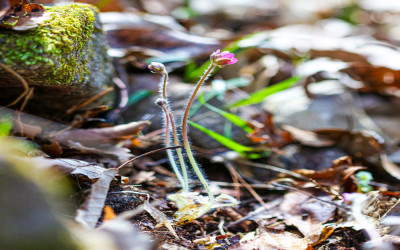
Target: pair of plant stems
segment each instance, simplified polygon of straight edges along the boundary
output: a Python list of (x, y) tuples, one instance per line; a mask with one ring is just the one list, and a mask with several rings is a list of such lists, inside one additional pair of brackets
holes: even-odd
[[(197, 83), (185, 109), (182, 121), (182, 135), (183, 145), (190, 163), (196, 175), (205, 189), (209, 197), (209, 201), (207, 205), (207, 209), (203, 210), (205, 211), (213, 207), (214, 201), (214, 196), (194, 157), (190, 145), (187, 133), (187, 120), (191, 106), (201, 86), (216, 67), (223, 67), (237, 62), (237, 58), (234, 58), (234, 54), (227, 51), (221, 52), (218, 50), (210, 56), (211, 61), (210, 65)], [(159, 63), (151, 63), (148, 68), (153, 72), (162, 74), (162, 79), (160, 83), (160, 93), (161, 97), (155, 103), (162, 108), (164, 114), (165, 124), (165, 146), (170, 147), (170, 130), (172, 130), (173, 142), (176, 147), (180, 145), (174, 117), (168, 101), (167, 94), (168, 74), (165, 68), (165, 66)], [(176, 151), (181, 169), (181, 173), (174, 159), (174, 156), (172, 150), (167, 150), (167, 154), (172, 168), (176, 175), (182, 187), (184, 193), (189, 193), (189, 182), (187, 170), (181, 148), (177, 148)]]

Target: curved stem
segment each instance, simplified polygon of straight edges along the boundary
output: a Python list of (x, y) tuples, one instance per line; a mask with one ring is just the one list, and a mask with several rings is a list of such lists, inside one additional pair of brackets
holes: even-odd
[[(181, 166), (181, 169), (184, 181), (183, 191), (185, 192), (189, 192), (189, 184), (188, 175), (181, 148), (178, 148), (176, 149), (179, 162)], [(171, 111), (169, 109), (169, 114), (172, 128), (174, 145), (176, 146), (180, 146), (176, 130), (176, 127), (173, 115)]]
[[(179, 181), (182, 187), (185, 189), (186, 184), (180, 172), (179, 171), (174, 159), (173, 154), (171, 149), (167, 149), (167, 155), (170, 162), (171, 166)], [(165, 145), (166, 147), (170, 147), (170, 141), (169, 137), (170, 131), (169, 133), (170, 125), (170, 117), (168, 116), (167, 109), (164, 107), (162, 107), (165, 117), (166, 120), (165, 125), (166, 123), (165, 130)]]
[(206, 213), (213, 205), (214, 201), (214, 197), (206, 180), (200, 170), (200, 169), (195, 160), (192, 152), (190, 146), (187, 134), (187, 122), (189, 111), (196, 95), (202, 84), (206, 80), (208, 76), (215, 67), (216, 66), (212, 63), (201, 78), (197, 84), (189, 100), (183, 117), (182, 126), (182, 136), (185, 149), (187, 153), (188, 158), (192, 166), (195, 173), (206, 190), (210, 199), (209, 204), (206, 205), (202, 214)]
[[(163, 77), (162, 95), (166, 102), (167, 104), (164, 111), (166, 116), (167, 116), (167, 127), (169, 128), (169, 122), (170, 122), (172, 130), (174, 145), (176, 146), (180, 146), (178, 138), (177, 133), (174, 117), (171, 110), (167, 97), (167, 93), (166, 88), (168, 81), (168, 73), (164, 70)], [(181, 148), (179, 148), (176, 150), (182, 173), (182, 175), (180, 175), (181, 179), (183, 174), (183, 178), (182, 180), (180, 179), (182, 186), (184, 192), (189, 192), (189, 184), (188, 175)], [(168, 156), (172, 166), (175, 165), (175, 168), (178, 169), (174, 160), (172, 156), (172, 151), (167, 151), (171, 156), (169, 154)], [(166, 132), (167, 134), (167, 129)], [(168, 131), (169, 134), (169, 129)], [(169, 144), (169, 139), (168, 142)], [(174, 170), (176, 173), (175, 169)]]
[(163, 77), (164, 79), (163, 80), (162, 95), (165, 100), (167, 100), (166, 89), (166, 88), (168, 81), (168, 73), (165, 71), (164, 70)]

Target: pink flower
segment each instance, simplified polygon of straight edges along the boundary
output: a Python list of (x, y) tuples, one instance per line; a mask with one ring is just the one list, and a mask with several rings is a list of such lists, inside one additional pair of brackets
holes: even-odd
[(220, 50), (217, 50), (210, 56), (211, 62), (217, 66), (221, 67), (221, 68), (227, 65), (230, 65), (235, 63), (238, 61), (235, 57), (234, 59), (234, 53), (229, 53), (231, 52), (227, 51), (220, 52)]

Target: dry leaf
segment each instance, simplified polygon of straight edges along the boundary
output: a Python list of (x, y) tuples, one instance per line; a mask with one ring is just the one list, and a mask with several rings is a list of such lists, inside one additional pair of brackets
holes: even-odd
[(312, 242), (305, 238), (301, 238), (293, 233), (287, 232), (272, 232), (264, 231), (258, 236), (253, 239), (242, 242), (236, 246), (229, 249), (239, 250), (258, 249), (267, 249), (274, 250), (272, 249), (281, 250), (290, 250), (294, 249), (299, 250), (311, 250), (312, 248), (311, 246)]
[[(116, 249), (121, 250), (150, 250), (155, 249), (153, 245), (153, 239), (147, 234), (140, 232), (130, 221), (116, 217), (115, 219), (106, 221), (100, 226), (96, 232), (101, 232), (105, 233), (110, 236), (113, 242), (117, 247)], [(98, 248), (92, 248), (95, 249), (100, 249)], [(102, 249), (107, 249), (106, 247)]]
[(365, 168), (361, 166), (352, 166), (351, 157), (345, 156), (337, 159), (333, 162), (332, 167), (321, 171), (317, 171), (306, 169), (293, 170), (293, 172), (297, 173), (309, 178), (314, 183), (319, 186), (324, 187), (329, 190), (335, 194), (339, 194), (333, 190), (337, 189), (342, 189), (342, 191), (351, 192), (356, 191), (356, 185), (354, 175), (354, 173)]
[(103, 171), (99, 179), (92, 185), (90, 194), (85, 203), (77, 210), (77, 214), (75, 220), (83, 225), (89, 229), (94, 229), (101, 215), (107, 195), (109, 188), (109, 186), (114, 177), (118, 173), (118, 169), (108, 169)]
[(107, 169), (106, 169), (95, 163), (90, 163), (85, 161), (74, 159), (60, 158), (54, 159), (50, 159), (39, 156), (41, 157), (24, 158), (20, 158), (28, 162), (32, 162), (32, 163), (36, 164), (42, 168), (49, 168), (53, 167), (53, 168), (57, 169), (66, 174), (79, 176), (87, 178), (92, 180), (100, 178)]
[(400, 180), (400, 167), (396, 164), (391, 161), (389, 157), (385, 154), (381, 154), (380, 158), (382, 167), (389, 175), (397, 179), (398, 180)]
[[(323, 224), (330, 220), (334, 215), (335, 209), (336, 211), (336, 206), (326, 203), (299, 192), (290, 192), (285, 195), (283, 200), (280, 206), (280, 211), (284, 221), (288, 225), (292, 225), (298, 228), (301, 233), (306, 236), (315, 231), (321, 228)], [(329, 202), (333, 200), (328, 196), (321, 196), (320, 199), (325, 200)]]
[(95, 147), (91, 147), (85, 146), (78, 142), (69, 141), (62, 144), (69, 149), (76, 150), (80, 153), (87, 154), (93, 154), (107, 156), (117, 160), (121, 162), (125, 162), (134, 156), (130, 153), (130, 150), (126, 148), (123, 148), (107, 144), (99, 145)]
[(49, 19), (52, 13), (47, 12), (43, 6), (39, 4), (31, 3), (27, 0), (9, 0), (10, 6), (5, 14), (1, 14), (3, 12), (0, 8), (0, 27), (7, 28), (19, 31), (23, 31), (31, 29), (37, 27), (41, 23)]
[(322, 147), (333, 146), (335, 143), (335, 141), (331, 139), (323, 137), (322, 135), (319, 135), (311, 131), (304, 130), (300, 129), (287, 125), (283, 125), (282, 128), (289, 132), (293, 138), (302, 144), (302, 145), (314, 147)]
[(138, 122), (132, 122), (127, 124), (119, 125), (111, 127), (100, 128), (86, 129), (76, 129), (67, 131), (57, 135), (55, 138), (57, 141), (64, 142), (71, 141), (75, 142), (79, 142), (87, 146), (93, 146), (99, 143), (111, 140), (118, 139), (128, 138), (133, 136), (142, 130), (142, 128), (150, 124), (150, 121), (140, 121)]
[(104, 217), (103, 221), (106, 221), (114, 219), (116, 216), (115, 212), (113, 210), (110, 206), (106, 205), (105, 207), (104, 205)]
[(7, 0), (0, 0), (0, 21), (6, 13), (7, 13), (11, 6), (9, 1)]
[(172, 225), (173, 224), (171, 220), (166, 217), (166, 215), (154, 207), (147, 201), (143, 204), (143, 208), (158, 222), (157, 227), (161, 226), (165, 226), (174, 236), (175, 238), (179, 239), (179, 238), (174, 229)]

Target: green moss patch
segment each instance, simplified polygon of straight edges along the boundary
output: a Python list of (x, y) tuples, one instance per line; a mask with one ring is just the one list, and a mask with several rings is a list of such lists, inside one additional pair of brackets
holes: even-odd
[(94, 34), (101, 32), (99, 25), (96, 25), (97, 12), (96, 8), (86, 4), (70, 4), (68, 5), (47, 8), (47, 12), (51, 12), (51, 18), (41, 24), (36, 28), (26, 31), (21, 32), (3, 29), (0, 30), (0, 62), (7, 65), (22, 75), (30, 84), (45, 85), (61, 85), (78, 86), (87, 83), (90, 79), (90, 63), (94, 56)]

